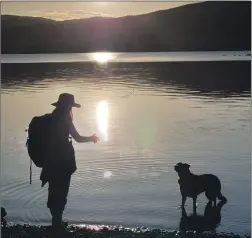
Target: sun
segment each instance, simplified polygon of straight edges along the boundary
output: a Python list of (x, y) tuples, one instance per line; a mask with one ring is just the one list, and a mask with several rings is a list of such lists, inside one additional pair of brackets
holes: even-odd
[(111, 53), (110, 53), (103, 52), (99, 53), (95, 53), (94, 52), (93, 59), (99, 63), (105, 63), (115, 58), (114, 57)]

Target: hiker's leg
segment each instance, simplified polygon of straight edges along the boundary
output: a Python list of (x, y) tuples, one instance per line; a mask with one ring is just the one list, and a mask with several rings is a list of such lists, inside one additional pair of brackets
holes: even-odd
[(71, 177), (71, 176), (67, 174), (65, 175), (61, 178), (61, 188), (59, 192), (60, 193), (59, 200), (58, 199), (59, 207), (61, 212), (61, 216), (63, 214), (65, 207), (65, 206), (67, 203), (67, 197), (69, 192)]
[(67, 197), (69, 190), (71, 176), (65, 175), (63, 176), (59, 176), (51, 178), (49, 182), (48, 202), (47, 205), (50, 210), (52, 217), (52, 225), (59, 226), (61, 225), (63, 212), (67, 201)]
[(58, 224), (60, 222), (59, 219), (60, 221), (59, 208), (58, 210), (56, 203), (57, 205), (58, 184), (56, 179), (55, 178), (51, 178), (48, 182), (49, 186), (48, 191), (48, 196), (47, 207), (49, 208), (52, 218), (52, 226), (55, 226), (56, 221), (58, 220)]

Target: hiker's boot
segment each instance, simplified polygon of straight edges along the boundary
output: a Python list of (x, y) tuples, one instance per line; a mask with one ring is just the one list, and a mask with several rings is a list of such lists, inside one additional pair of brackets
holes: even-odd
[(66, 227), (62, 221), (63, 220), (59, 217), (53, 217), (52, 220), (52, 232), (53, 238), (60, 238), (71, 237), (72, 233), (67, 230)]

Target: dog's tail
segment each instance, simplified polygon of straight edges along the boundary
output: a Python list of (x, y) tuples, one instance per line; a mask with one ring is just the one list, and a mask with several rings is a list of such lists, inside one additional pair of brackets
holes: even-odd
[(225, 196), (223, 196), (221, 192), (220, 192), (218, 196), (217, 196), (219, 200), (224, 201), (222, 202), (227, 202), (227, 200)]

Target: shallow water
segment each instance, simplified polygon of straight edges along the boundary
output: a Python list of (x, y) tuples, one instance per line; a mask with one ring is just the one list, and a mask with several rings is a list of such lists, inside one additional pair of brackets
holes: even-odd
[[(251, 217), (250, 210), (251, 167), (250, 138), (250, 62), (243, 62), (199, 62), (155, 63), (122, 63), (118, 64), (76, 63), (12, 64), (2, 64), (2, 86), (1, 175), (1, 187), (2, 205), (7, 209), (9, 221), (49, 224), (50, 216), (46, 208), (47, 188), (40, 188), (39, 169), (33, 167), (33, 184), (29, 185), (29, 158), (25, 147), (26, 137), (25, 129), (33, 116), (42, 114), (52, 110), (51, 103), (57, 100), (58, 95), (63, 92), (73, 93), (83, 108), (74, 110), (74, 122), (79, 131), (84, 135), (96, 133), (102, 137), (99, 144), (75, 144), (78, 169), (73, 176), (65, 216), (66, 220), (72, 223), (79, 223), (118, 225), (129, 227), (143, 226), (152, 228), (175, 229), (179, 227), (181, 212), (178, 208), (181, 202), (181, 198), (177, 182), (178, 178), (173, 168), (178, 161), (190, 163), (192, 172), (197, 173), (215, 173), (222, 181), (222, 190), (228, 201), (221, 210), (221, 222), (216, 231), (232, 232), (240, 234), (249, 233)], [(198, 199), (198, 213), (202, 215), (207, 201), (203, 193)], [(186, 208), (189, 214), (192, 212), (192, 200), (188, 199)]]

